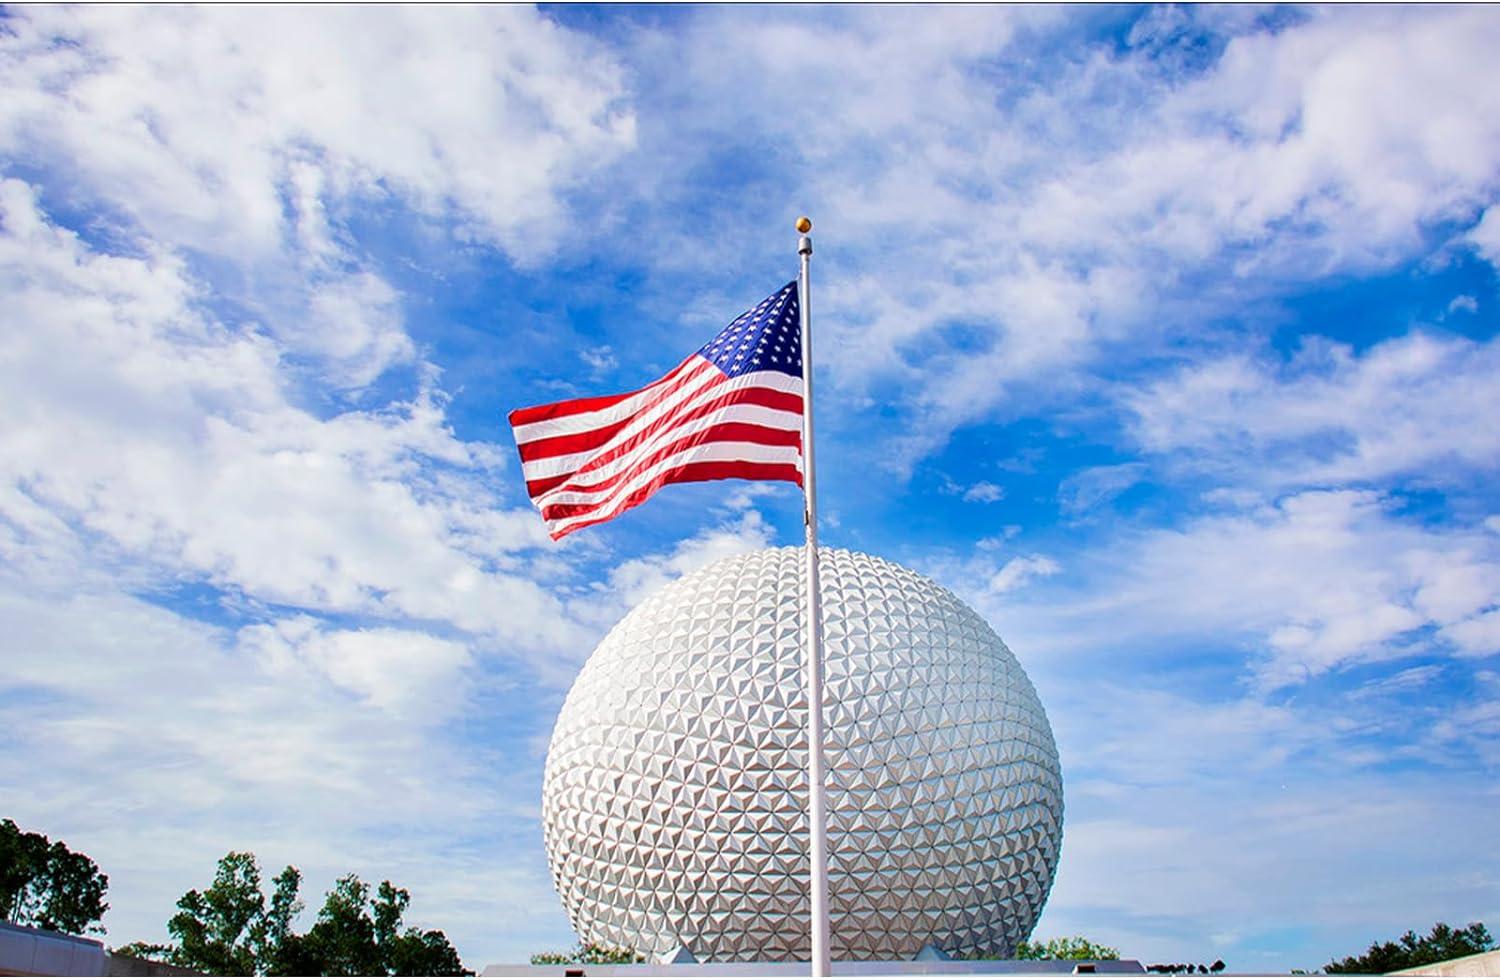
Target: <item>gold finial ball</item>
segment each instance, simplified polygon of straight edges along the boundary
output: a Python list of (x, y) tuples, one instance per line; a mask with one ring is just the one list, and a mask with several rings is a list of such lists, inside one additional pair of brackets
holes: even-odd
[(812, 230), (812, 224), (811, 219), (805, 216), (801, 216), (797, 220), (795, 225), (796, 229), (799, 233), (806, 234)]

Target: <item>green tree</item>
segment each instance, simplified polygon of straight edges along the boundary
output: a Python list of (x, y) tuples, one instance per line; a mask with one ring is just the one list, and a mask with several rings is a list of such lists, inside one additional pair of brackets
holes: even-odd
[(413, 928), (400, 932), (401, 920), (410, 899), (406, 889), (397, 889), (388, 881), (383, 881), (379, 888), (374, 906), (377, 945), (381, 948), (385, 964), (392, 976), (456, 976), (470, 974), (464, 968), (455, 949), (440, 930), (421, 931)]
[(1427, 936), (1419, 937), (1410, 930), (1396, 940), (1373, 943), (1364, 955), (1347, 957), (1327, 964), (1323, 970), (1330, 974), (1383, 974), (1484, 952), (1494, 948), (1494, 941), (1483, 923), (1475, 922), (1462, 929), (1456, 930), (1439, 921)]
[(301, 940), (308, 966), (315, 966), (313, 973), (330, 976), (366, 976), (387, 974), (376, 938), (374, 922), (366, 908), (369, 901), (369, 888), (354, 875), (348, 875), (338, 880), (328, 894), (314, 926)]
[[(1179, 963), (1169, 964), (1153, 964), (1147, 967), (1147, 973), (1170, 975), (1193, 975), (1196, 971), (1197, 975), (1219, 974), (1226, 968), (1222, 959), (1218, 959), (1210, 966)], [(1301, 975), (1304, 971), (1292, 970), (1292, 975)]]
[(1119, 960), (1118, 949), (1097, 944), (1082, 936), (1056, 937), (1038, 944), (1023, 940), (1015, 950), (1014, 958), (1020, 960)]
[(109, 879), (87, 855), (71, 851), (63, 841), (52, 842), (42, 834), (22, 831), (12, 819), (0, 820), (0, 918), (18, 924), (71, 934), (103, 933), (101, 920), (109, 905), (103, 901)]
[(622, 964), (646, 962), (646, 958), (633, 948), (612, 946), (596, 943), (580, 944), (567, 953), (549, 952), (534, 954), (530, 960), (533, 965), (589, 964)]
[(344, 876), (328, 892), (313, 927), (299, 936), (292, 923), (304, 907), (298, 896), (302, 874), (290, 865), (274, 881), (275, 889), (268, 902), (262, 890), (260, 872), (253, 854), (233, 851), (220, 860), (213, 884), (203, 892), (189, 891), (178, 903), (179, 911), (167, 924), (176, 945), (132, 944), (119, 950), (128, 955), (160, 959), (212, 975), (443, 976), (469, 975), (443, 932), (402, 929), (402, 919), (410, 900), (409, 892), (384, 881), (371, 899), (369, 887), (354, 875)]
[(173, 947), (169, 945), (148, 943), (139, 941), (135, 941), (119, 947), (110, 948), (111, 955), (168, 963), (172, 962)]
[(268, 972), (279, 963), (282, 947), (292, 919), (302, 910), (297, 895), (301, 880), (300, 872), (290, 865), (274, 880), (275, 888), (269, 906), (262, 889), (260, 871), (253, 853), (232, 851), (219, 860), (213, 882), (205, 891), (191, 890), (177, 902), (178, 912), (168, 921), (168, 932), (177, 943), (165, 951), (170, 962), (212, 975), (249, 975)]
[(339, 880), (327, 896), (314, 927), (300, 941), (303, 959), (297, 965), (303, 969), (329, 976), (395, 975), (400, 976), (451, 976), (468, 975), (451, 944), (440, 930), (402, 929), (402, 919), (411, 899), (409, 893), (383, 880), (371, 900), (369, 887), (352, 874)]

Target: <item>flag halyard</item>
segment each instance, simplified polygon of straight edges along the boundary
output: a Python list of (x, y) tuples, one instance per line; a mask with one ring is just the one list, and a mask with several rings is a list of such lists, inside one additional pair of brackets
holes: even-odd
[(641, 389), (617, 395), (572, 400), (516, 410), (509, 415), (520, 454), (528, 492), (554, 539), (618, 516), (669, 484), (735, 478), (802, 482), (803, 379), (797, 282), (793, 281), (731, 322), (724, 330), (661, 379)]

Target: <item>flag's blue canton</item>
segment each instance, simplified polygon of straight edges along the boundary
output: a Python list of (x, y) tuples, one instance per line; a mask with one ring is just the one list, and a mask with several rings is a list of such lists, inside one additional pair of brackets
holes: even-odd
[(730, 378), (754, 371), (778, 371), (797, 377), (801, 377), (800, 324), (797, 283), (793, 281), (755, 307), (736, 318), (720, 334), (699, 350), (699, 354), (716, 365)]

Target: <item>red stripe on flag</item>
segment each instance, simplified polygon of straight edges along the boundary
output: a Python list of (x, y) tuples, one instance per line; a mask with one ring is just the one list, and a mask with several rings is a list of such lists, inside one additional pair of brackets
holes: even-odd
[(579, 468), (576, 474), (582, 476), (640, 448), (645, 448), (654, 437), (666, 430), (697, 420), (734, 405), (751, 405), (800, 414), (803, 402), (799, 395), (760, 387), (748, 387), (724, 392), (705, 402), (696, 404), (684, 403), (629, 438), (607, 448)]
[(607, 445), (620, 431), (683, 390), (692, 387), (700, 389), (711, 387), (723, 379), (722, 372), (703, 361), (706, 370), (689, 372), (636, 393), (637, 395), (649, 392), (650, 396), (627, 416), (593, 428), (581, 428), (575, 431), (528, 441), (518, 444), (523, 462), (590, 451)]
[(579, 413), (607, 408), (639, 393), (639, 390), (615, 395), (590, 397), (513, 410), (507, 417), (512, 427), (535, 422), (548, 420)]
[(699, 482), (733, 478), (795, 482), (801, 487), (802, 477), (799, 468), (792, 464), (754, 463), (731, 461), (691, 463), (665, 471), (643, 487), (631, 493), (615, 506), (593, 518), (572, 525), (560, 531), (549, 530), (549, 534), (556, 541), (573, 532), (611, 519), (643, 502), (663, 486), (676, 483)]
[(652, 409), (681, 389), (701, 380), (705, 373), (723, 373), (694, 354), (661, 380), (625, 395), (606, 399), (607, 404), (597, 406), (585, 404), (597, 399), (583, 399), (516, 411), (552, 410), (552, 414), (526, 421), (564, 421), (573, 416), (614, 406), (627, 399), (646, 396), (631, 412), (616, 420), (589, 427), (592, 420), (580, 419), (578, 431), (517, 442), (523, 462), (548, 457), (586, 451), (604, 444), (617, 432), (643, 413)]
[[(647, 456), (608, 479), (597, 484), (568, 486), (560, 489), (591, 493), (606, 492), (638, 476), (655, 465), (681, 452), (706, 444), (720, 442), (741, 442), (769, 446), (801, 447), (801, 432), (770, 428), (752, 423), (734, 422), (711, 427), (698, 433), (692, 433), (653, 451)], [(540, 509), (544, 520), (555, 520), (611, 505), (612, 501), (606, 499), (599, 502), (546, 504)]]
[[(703, 403), (686, 402), (628, 438), (603, 450), (570, 473), (541, 478), (527, 483), (528, 494), (534, 499), (565, 484), (571, 484), (630, 453), (640, 451), (654, 451), (651, 442), (670, 429), (692, 422), (737, 405), (755, 406), (801, 415), (802, 399), (800, 395), (768, 388), (752, 387), (726, 391)], [(579, 483), (580, 487), (593, 485)]]

